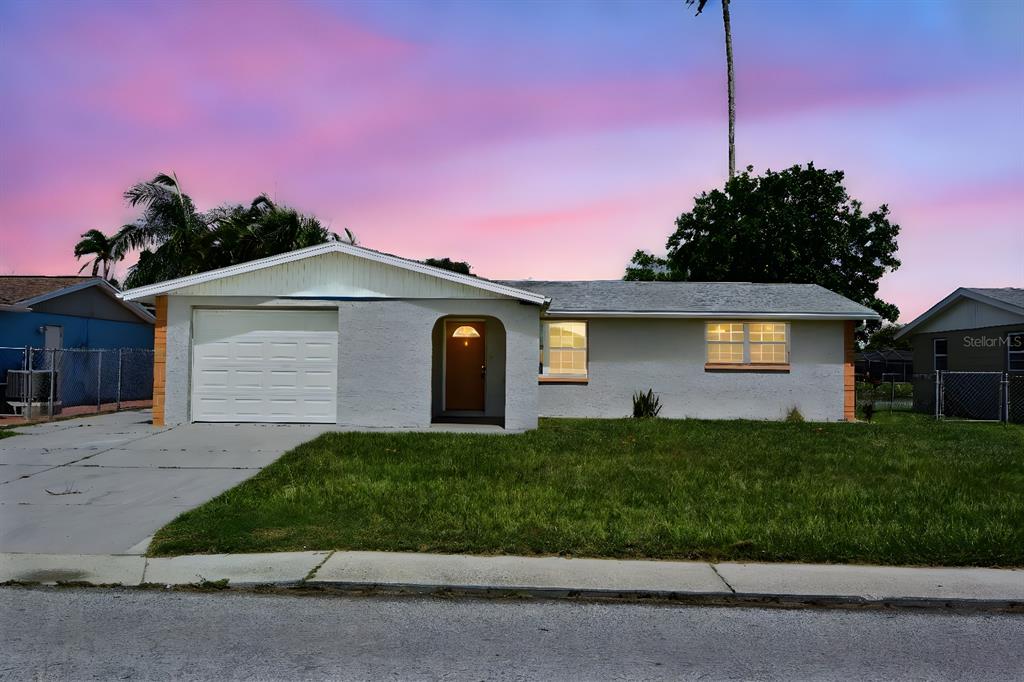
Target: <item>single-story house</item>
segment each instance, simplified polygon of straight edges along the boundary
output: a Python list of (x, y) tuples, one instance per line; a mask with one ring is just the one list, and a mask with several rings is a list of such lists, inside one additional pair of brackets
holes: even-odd
[(0, 277), (0, 346), (8, 347), (63, 348), (114, 348), (129, 347), (152, 348), (155, 317), (140, 305), (120, 300), (118, 290), (101, 278), (73, 276), (36, 276), (10, 275)]
[[(9, 413), (10, 407), (3, 403), (9, 370), (22, 371), (28, 366), (26, 349), (44, 349), (32, 353), (33, 368), (43, 368), (54, 358), (47, 350), (71, 349), (84, 350), (136, 348), (153, 349), (155, 317), (141, 305), (120, 299), (118, 290), (101, 278), (73, 276), (13, 276), (0, 276), (0, 413)], [(67, 352), (58, 360), (61, 401), (66, 405), (95, 403), (99, 382), (94, 378), (98, 372), (95, 359), (88, 354)], [(116, 393), (116, 378), (106, 377), (101, 387), (105, 391), (112, 385)], [(106, 367), (103, 372), (116, 375), (117, 367)]]
[(935, 399), (934, 378), (936, 371), (966, 372), (1005, 372), (1014, 375), (1024, 375), (1024, 288), (976, 288), (960, 287), (900, 330), (896, 338), (909, 337), (913, 348), (913, 365), (915, 369), (915, 408), (927, 412), (933, 412)]
[(878, 318), (874, 311), (816, 285), (796, 284), (592, 281), (491, 281), (345, 243), (332, 242), (276, 256), (126, 291), (125, 300), (154, 303), (157, 313), (154, 422), (169, 424), (195, 421), (320, 422), (355, 428), (423, 428), (439, 422), (491, 422), (513, 431), (535, 428), (539, 416), (622, 417), (631, 414), (633, 391), (652, 389), (661, 396), (664, 417), (780, 419), (795, 407), (809, 420), (836, 421), (854, 418), (853, 326), (859, 321)]

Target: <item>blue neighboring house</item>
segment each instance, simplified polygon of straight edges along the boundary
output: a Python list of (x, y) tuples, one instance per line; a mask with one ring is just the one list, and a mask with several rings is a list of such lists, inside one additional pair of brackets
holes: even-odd
[[(7, 369), (23, 369), (25, 347), (48, 349), (153, 349), (154, 316), (140, 305), (117, 299), (118, 290), (101, 278), (69, 276), (15, 276), (0, 276), (0, 384), (6, 381)], [(66, 404), (84, 404), (96, 399), (96, 388), (88, 388), (92, 383), (85, 380), (89, 370), (90, 356), (94, 358), (96, 354), (80, 353), (66, 353), (62, 359), (61, 393)], [(107, 367), (104, 371), (101, 392), (108, 393)], [(76, 375), (79, 379), (74, 386), (69, 383)], [(116, 373), (112, 381), (116, 387)]]

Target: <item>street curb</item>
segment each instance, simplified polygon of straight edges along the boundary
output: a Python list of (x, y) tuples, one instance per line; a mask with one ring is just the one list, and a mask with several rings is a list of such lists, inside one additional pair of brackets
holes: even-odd
[(563, 588), (434, 584), (341, 582), (309, 580), (301, 586), (321, 592), (347, 594), (458, 596), (481, 598), (530, 598), (548, 600), (610, 601), (629, 603), (657, 603), (702, 606), (731, 606), (793, 608), (810, 608), (905, 609), (932, 610), (980, 611), (1024, 614), (1024, 600), (1006, 599), (929, 598), (919, 597), (888, 597), (875, 599), (854, 595), (825, 595), (644, 590), (584, 589)]
[(1024, 600), (903, 597), (870, 598), (854, 595), (821, 595), (793, 594), (554, 588), (441, 584), (411, 584), (292, 580), (273, 582), (243, 582), (209, 581), (190, 583), (166, 584), (147, 582), (131, 585), (77, 581), (50, 583), (10, 580), (0, 583), (0, 587), (59, 589), (80, 588), (138, 590), (143, 591), (160, 590), (209, 593), (268, 593), (298, 596), (396, 596), (495, 599), (533, 599), (551, 601), (604, 602), (639, 604), (792, 609), (815, 608), (863, 610), (914, 610), (999, 613), (1024, 615)]

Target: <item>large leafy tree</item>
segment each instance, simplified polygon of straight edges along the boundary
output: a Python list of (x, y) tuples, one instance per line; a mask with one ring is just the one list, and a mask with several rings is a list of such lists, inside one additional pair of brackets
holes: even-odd
[(891, 349), (900, 350), (913, 350), (909, 336), (905, 336), (898, 339), (895, 338), (902, 328), (902, 324), (887, 324), (882, 326), (871, 334), (864, 345), (863, 350), (870, 351), (878, 351)]
[[(724, 188), (705, 192), (695, 198), (693, 210), (680, 215), (667, 242), (667, 256), (663, 258), (638, 250), (626, 270), (626, 280), (734, 281), (816, 283), (874, 309), (884, 320), (895, 321), (900, 313), (896, 306), (877, 298), (879, 280), (885, 272), (895, 270), (901, 263), (896, 257), (899, 226), (889, 221), (889, 208), (884, 204), (872, 211), (865, 212), (861, 202), (850, 197), (844, 185), (844, 172), (820, 169), (811, 164), (756, 176), (751, 167), (727, 182)], [(859, 332), (862, 339), (878, 322)]]
[(116, 284), (112, 276), (115, 263), (124, 257), (124, 251), (122, 245), (114, 235), (108, 235), (97, 229), (91, 229), (81, 235), (81, 240), (74, 246), (74, 255), (77, 261), (85, 256), (92, 256), (80, 267), (79, 274), (91, 266), (91, 273), (93, 277), (101, 276), (106, 280)]

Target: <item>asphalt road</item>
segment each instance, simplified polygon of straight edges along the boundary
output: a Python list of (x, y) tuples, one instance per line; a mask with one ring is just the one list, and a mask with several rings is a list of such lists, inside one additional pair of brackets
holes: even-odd
[(16, 679), (475, 679), (859, 679), (1020, 679), (1024, 672), (1024, 616), (907, 612), (729, 608), (398, 597), (281, 596), (225, 592), (208, 594), (130, 590), (0, 588), (0, 677)]

